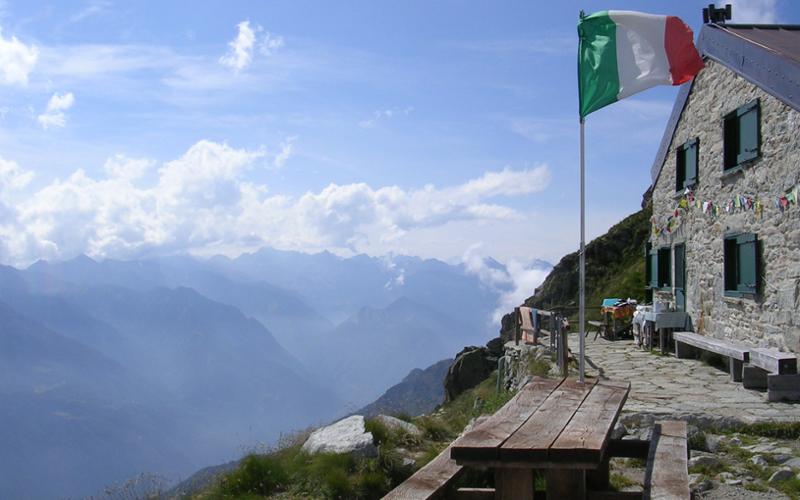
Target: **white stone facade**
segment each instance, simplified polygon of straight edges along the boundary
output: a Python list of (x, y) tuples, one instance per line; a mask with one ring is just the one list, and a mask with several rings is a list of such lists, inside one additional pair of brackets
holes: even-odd
[[(675, 218), (678, 222), (667, 235), (655, 231), (650, 235), (653, 247), (671, 246), (684, 242), (686, 250), (686, 312), (691, 316), (695, 332), (757, 346), (768, 346), (800, 353), (800, 211), (800, 203), (791, 205), (783, 211), (775, 206), (776, 199), (789, 193), (800, 183), (800, 113), (722, 65), (707, 59), (706, 67), (696, 78), (653, 190), (653, 214), (656, 227), (661, 228), (678, 206), (682, 196), (676, 194), (676, 149), (691, 139), (699, 138), (698, 182), (694, 189), (694, 197), (702, 202), (712, 202), (720, 213), (706, 213), (692, 203)], [(759, 293), (753, 298), (727, 297), (724, 293), (723, 237), (730, 232), (757, 233), (761, 256)], [(760, 99), (761, 155), (736, 173), (723, 172), (723, 116), (756, 98)], [(725, 210), (726, 203), (738, 195), (760, 201), (762, 208)], [(670, 289), (655, 293), (661, 297), (670, 297)]]

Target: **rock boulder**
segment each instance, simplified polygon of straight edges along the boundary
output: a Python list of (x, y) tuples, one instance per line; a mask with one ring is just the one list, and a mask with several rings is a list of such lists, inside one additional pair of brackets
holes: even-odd
[(355, 415), (318, 429), (313, 432), (302, 446), (302, 450), (310, 454), (323, 453), (346, 453), (366, 457), (373, 457), (377, 455), (377, 449), (373, 442), (373, 435), (365, 430), (365, 421), (363, 416)]
[(445, 389), (445, 402), (453, 401), (458, 395), (471, 388), (474, 387), (487, 378), (492, 371), (496, 368), (496, 358), (490, 356), (487, 348), (472, 346), (464, 349), (459, 353), (450, 367), (444, 381)]

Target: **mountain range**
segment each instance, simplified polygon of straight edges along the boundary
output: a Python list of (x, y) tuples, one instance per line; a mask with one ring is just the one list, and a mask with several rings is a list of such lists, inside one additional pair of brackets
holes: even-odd
[(245, 448), (272, 443), (282, 434), (325, 422), (370, 402), (415, 368), (425, 367), (471, 343), (482, 343), (497, 333), (489, 318), (503, 290), (487, 285), (463, 266), (409, 257), (375, 258), (361, 255), (346, 259), (328, 253), (310, 254), (265, 249), (233, 259), (219, 256), (204, 260), (183, 256), (124, 261), (110, 259), (97, 261), (85, 256), (62, 262), (38, 261), (24, 270), (0, 265), (0, 430), (5, 445), (0, 452), (0, 465), (14, 480), (0, 482), (0, 498), (58, 498), (90, 495), (142, 472), (154, 472), (174, 481), (203, 465), (238, 458)]

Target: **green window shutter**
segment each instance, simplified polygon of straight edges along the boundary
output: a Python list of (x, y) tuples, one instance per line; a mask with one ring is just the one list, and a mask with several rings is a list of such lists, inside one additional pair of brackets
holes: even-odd
[(757, 290), (758, 274), (757, 237), (753, 234), (743, 234), (736, 237), (737, 247), (737, 291), (744, 293), (755, 294)]
[(659, 288), (658, 277), (658, 272), (659, 268), (658, 263), (658, 252), (655, 248), (650, 251), (649, 259), (650, 265), (649, 284), (651, 288)]
[(737, 159), (737, 163), (741, 163), (756, 158), (759, 153), (759, 109), (757, 101), (755, 104), (745, 105), (741, 111), (737, 111), (739, 122), (738, 128), (739, 136), (739, 143)]
[(693, 185), (697, 183), (698, 169), (699, 145), (699, 140), (695, 139), (689, 143), (685, 151), (684, 160), (685, 167), (684, 174), (685, 179), (684, 182), (684, 187)]
[(683, 244), (674, 246), (675, 274), (675, 288), (685, 288), (685, 246)]

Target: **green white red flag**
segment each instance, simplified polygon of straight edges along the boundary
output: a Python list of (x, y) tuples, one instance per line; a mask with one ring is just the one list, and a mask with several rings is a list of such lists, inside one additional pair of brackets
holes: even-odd
[(580, 39), (579, 54), (579, 72), (580, 117), (584, 117), (590, 113), (619, 100), (657, 85), (678, 85), (690, 80), (703, 68), (704, 64), (694, 45), (692, 30), (677, 17), (656, 15), (630, 11), (611, 11), (598, 12), (581, 18), (577, 27)]

